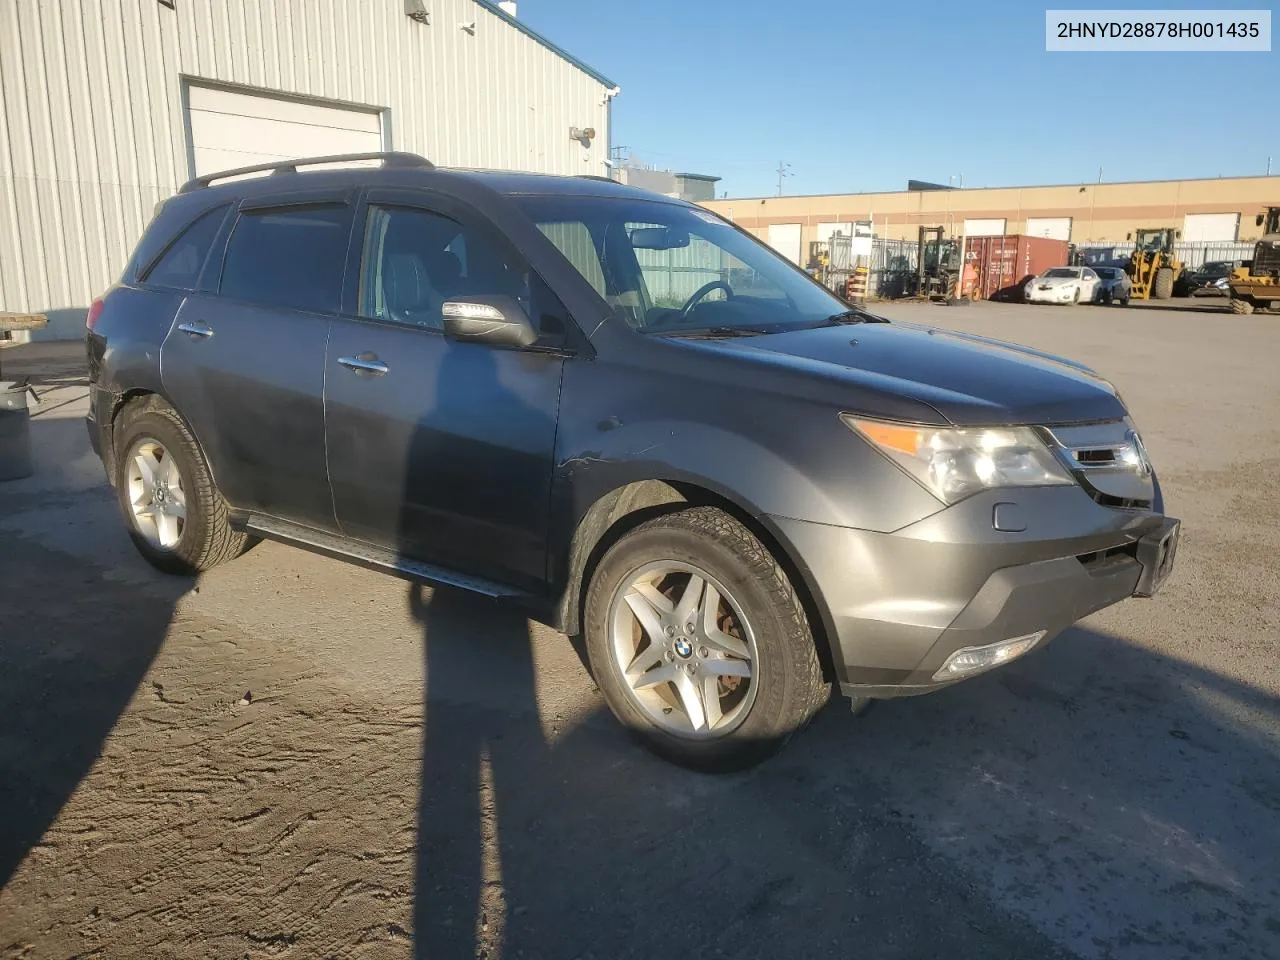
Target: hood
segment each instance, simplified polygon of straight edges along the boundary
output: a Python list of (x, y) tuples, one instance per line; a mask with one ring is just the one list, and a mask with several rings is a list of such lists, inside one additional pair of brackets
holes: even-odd
[(1055, 288), (1075, 284), (1080, 282), (1080, 278), (1076, 277), (1037, 277), (1031, 282), (1038, 286), (1047, 285)]
[[(927, 405), (953, 425), (1053, 424), (1116, 419), (1127, 413), (1113, 386), (1084, 365), (1015, 344), (921, 325), (894, 322), (824, 327), (755, 337), (720, 340), (681, 340), (681, 344), (823, 376), (857, 387), (857, 396), (880, 396)], [(885, 416), (901, 404), (887, 403), (883, 409), (846, 408), (851, 412)]]

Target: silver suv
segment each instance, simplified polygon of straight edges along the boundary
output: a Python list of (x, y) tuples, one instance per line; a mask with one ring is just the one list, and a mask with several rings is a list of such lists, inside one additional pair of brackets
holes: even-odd
[[(584, 641), (595, 678), (618, 718), (665, 757), (703, 769), (753, 764), (804, 726), (837, 686), (854, 704), (935, 690), (1032, 652), (1084, 615), (1130, 596), (1150, 596), (1169, 572), (1179, 536), (1139, 437), (1113, 387), (1084, 366), (1013, 345), (884, 319), (849, 306), (736, 226), (696, 206), (601, 180), (438, 169), (412, 154), (383, 154), (381, 166), (305, 172), (303, 161), (196, 179), (160, 208), (118, 283), (93, 305), (87, 321), (93, 405), (88, 425), (138, 550), (159, 568), (188, 575), (237, 556), (256, 536), (276, 539), (428, 583), (455, 585), (513, 603)], [(255, 170), (266, 177), (217, 181)]]

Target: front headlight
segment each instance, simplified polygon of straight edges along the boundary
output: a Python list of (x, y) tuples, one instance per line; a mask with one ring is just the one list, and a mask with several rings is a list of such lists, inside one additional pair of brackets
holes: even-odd
[(951, 504), (983, 489), (1003, 487), (1069, 485), (1076, 483), (1069, 472), (1047, 447), (1032, 427), (1002, 427), (948, 428), (906, 425), (858, 418), (842, 413), (841, 418), (848, 426), (899, 465), (944, 503)]

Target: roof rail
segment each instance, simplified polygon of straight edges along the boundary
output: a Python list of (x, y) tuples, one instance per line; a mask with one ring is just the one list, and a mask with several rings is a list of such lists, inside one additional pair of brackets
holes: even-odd
[(434, 164), (422, 156), (413, 153), (393, 151), (349, 154), (305, 158), (254, 165), (217, 172), (190, 180), (181, 187), (178, 193), (187, 193), (210, 186), (215, 181), (253, 173), (270, 172), (274, 175), (298, 173), (297, 167), (341, 162), (371, 160), (382, 160), (382, 169), (395, 168), (434, 168)]

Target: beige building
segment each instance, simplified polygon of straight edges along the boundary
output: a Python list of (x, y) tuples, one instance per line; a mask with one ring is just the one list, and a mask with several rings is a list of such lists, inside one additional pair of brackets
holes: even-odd
[(824, 240), (837, 230), (851, 234), (854, 221), (871, 221), (875, 236), (915, 240), (919, 226), (942, 225), (950, 235), (1027, 234), (1065, 239), (1077, 244), (1123, 242), (1135, 229), (1170, 226), (1180, 231), (1182, 241), (1253, 241), (1261, 234), (1255, 218), (1267, 205), (1280, 205), (1280, 176), (992, 188), (934, 189), (897, 192), (707, 200), (704, 205), (726, 216), (800, 263), (813, 241)]

